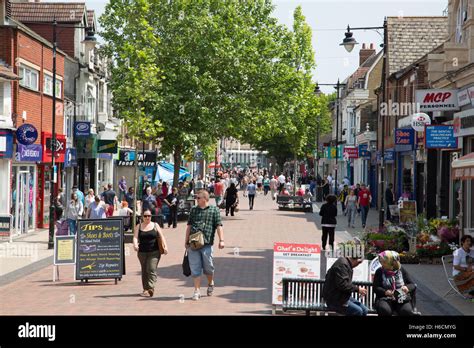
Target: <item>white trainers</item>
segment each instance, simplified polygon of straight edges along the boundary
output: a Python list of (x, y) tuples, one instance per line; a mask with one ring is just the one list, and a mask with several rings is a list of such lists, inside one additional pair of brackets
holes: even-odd
[(197, 301), (200, 299), (201, 295), (199, 290), (195, 290), (193, 294), (192, 300)]

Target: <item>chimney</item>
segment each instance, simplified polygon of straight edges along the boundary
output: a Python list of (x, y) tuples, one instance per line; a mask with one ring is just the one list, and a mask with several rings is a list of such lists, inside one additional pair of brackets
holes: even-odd
[(9, 0), (0, 0), (0, 25), (4, 25), (6, 24), (8, 20), (7, 18), (11, 18), (11, 5)]
[(372, 43), (370, 44), (370, 48), (367, 48), (365, 43), (364, 43), (359, 53), (359, 66), (360, 66), (371, 56), (376, 53), (375, 49), (374, 48), (374, 44)]

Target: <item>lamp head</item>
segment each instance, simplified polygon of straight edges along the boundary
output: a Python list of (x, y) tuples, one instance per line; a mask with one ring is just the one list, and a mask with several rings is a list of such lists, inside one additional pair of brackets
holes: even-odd
[(353, 36), (353, 34), (350, 30), (350, 29), (349, 25), (347, 28), (347, 32), (345, 33), (345, 37), (340, 45), (345, 47), (345, 48), (347, 52), (351, 52), (353, 49), (358, 43), (352, 36)]

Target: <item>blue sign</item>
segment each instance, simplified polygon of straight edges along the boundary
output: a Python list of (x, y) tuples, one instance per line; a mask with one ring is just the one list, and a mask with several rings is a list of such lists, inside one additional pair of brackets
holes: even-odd
[(67, 168), (68, 167), (77, 167), (78, 163), (77, 162), (77, 150), (74, 148), (68, 148), (66, 149), (64, 166)]
[(12, 158), (13, 154), (13, 133), (9, 130), (0, 130), (0, 159), (5, 158)]
[(41, 162), (42, 160), (42, 153), (43, 149), (42, 145), (38, 144), (26, 145), (18, 144), (17, 146), (16, 159), (17, 161), (22, 162)]
[(400, 152), (413, 150), (414, 144), (414, 137), (415, 133), (414, 129), (410, 128), (401, 129), (396, 127), (395, 132), (395, 151)]
[[(394, 155), (395, 153), (393, 149), (389, 149), (384, 151), (384, 162), (387, 163), (394, 163)], [(377, 163), (380, 163), (381, 160), (380, 151), (377, 151), (376, 156)]]
[(97, 156), (97, 158), (102, 159), (111, 160), (113, 159), (113, 155), (110, 153), (98, 153)]
[(90, 122), (82, 121), (77, 121), (75, 122), (74, 123), (74, 136), (77, 137), (89, 137), (91, 134), (91, 124)]
[(457, 149), (457, 139), (454, 135), (454, 125), (431, 125), (426, 127), (425, 132), (425, 140), (427, 149)]
[(360, 144), (359, 147), (359, 158), (363, 158), (370, 159), (371, 155), (369, 150), (368, 149), (368, 144)]
[(38, 136), (38, 132), (36, 128), (33, 125), (29, 124), (24, 124), (18, 128), (16, 132), (16, 135), (18, 143), (24, 145), (30, 145), (34, 143), (37, 140)]

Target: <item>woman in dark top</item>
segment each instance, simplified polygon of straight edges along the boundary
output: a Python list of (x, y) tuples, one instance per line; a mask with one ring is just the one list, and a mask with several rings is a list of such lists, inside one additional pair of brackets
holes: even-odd
[(224, 197), (226, 204), (226, 216), (228, 216), (230, 209), (231, 215), (232, 216), (234, 216), (234, 210), (236, 206), (238, 203), (238, 191), (236, 188), (235, 183), (231, 182), (230, 187), (226, 189)]
[(142, 271), (142, 281), (143, 291), (140, 295), (144, 297), (152, 297), (154, 294), (154, 288), (157, 278), (157, 268), (161, 256), (158, 244), (158, 237), (162, 240), (164, 247), (163, 253), (166, 254), (168, 253), (166, 241), (158, 224), (151, 222), (152, 213), (150, 209), (145, 209), (142, 214), (143, 220), (144, 221), (135, 227), (133, 242), (135, 251), (137, 251)]
[(379, 260), (382, 266), (375, 273), (373, 283), (374, 290), (376, 295), (375, 306), (379, 316), (390, 316), (396, 313), (400, 316), (407, 316), (414, 315), (414, 310), (412, 306), (411, 300), (416, 287), (407, 273), (401, 266), (398, 252), (387, 250), (379, 254)]
[(322, 247), (325, 251), (328, 237), (329, 235), (329, 243), (333, 251), (334, 247), (335, 229), (337, 224), (336, 215), (337, 217), (337, 200), (336, 196), (332, 195), (328, 195), (326, 198), (326, 203), (322, 205), (322, 206), (318, 215), (322, 216), (321, 222), (322, 232)]

